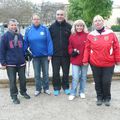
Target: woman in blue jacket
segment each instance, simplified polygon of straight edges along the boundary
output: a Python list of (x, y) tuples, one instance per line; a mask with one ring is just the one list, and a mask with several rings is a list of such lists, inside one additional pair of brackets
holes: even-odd
[(20, 87), (20, 91), (21, 95), (23, 95), (26, 99), (30, 99), (30, 97), (26, 92), (26, 85), (25, 68), (25, 61), (24, 54), (23, 43), (23, 39), (22, 35), (18, 32), (17, 28), (17, 24), (18, 24), (17, 20), (13, 19), (10, 19), (8, 25), (8, 31), (3, 35), (1, 39), (0, 54), (0, 60), (2, 67), (2, 69), (7, 69), (7, 73), (10, 83), (10, 94), (14, 104), (19, 104), (20, 102), (18, 98), (17, 99), (18, 91), (16, 84), (16, 75), (18, 72)]
[[(49, 66), (48, 62), (51, 58), (51, 57), (53, 54), (53, 46), (50, 34), (48, 28), (45, 26), (40, 24), (40, 17), (36, 14), (35, 13), (32, 17), (32, 25), (27, 28), (25, 33), (24, 44), (25, 53), (28, 48), (29, 48), (32, 54), (33, 58), (33, 65), (35, 80), (36, 89), (35, 92), (35, 96), (37, 96), (41, 93), (42, 87), (43, 84), (44, 93), (49, 94), (50, 96), (49, 86), (48, 69), (48, 64)], [(41, 77), (41, 69), (42, 71), (43, 80)]]

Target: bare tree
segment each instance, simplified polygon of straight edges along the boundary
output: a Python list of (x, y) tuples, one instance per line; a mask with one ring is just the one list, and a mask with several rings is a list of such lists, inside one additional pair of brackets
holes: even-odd
[(55, 20), (55, 14), (58, 9), (65, 9), (65, 5), (60, 3), (43, 2), (40, 4), (34, 4), (30, 2), (23, 0), (0, 0), (0, 22), (4, 22), (4, 23), (9, 20), (8, 19), (12, 18), (16, 18), (19, 22), (19, 23), (23, 25), (24, 24), (30, 24), (31, 22), (31, 17), (33, 13), (37, 13), (39, 14), (41, 18), (41, 22), (47, 24), (49, 24)]
[(7, 20), (11, 18), (15, 18), (22, 24), (29, 23), (30, 21), (31, 16), (33, 12), (33, 4), (30, 2), (22, 0), (1, 0), (0, 3), (1, 3), (0, 6), (0, 22), (6, 22)]
[(47, 2), (43, 2), (41, 5), (41, 11), (40, 15), (41, 17), (41, 21), (46, 24), (51, 24), (49, 23), (53, 22), (54, 19), (55, 21), (55, 15), (57, 10), (60, 9), (64, 9), (65, 7), (65, 5), (60, 3), (55, 3)]

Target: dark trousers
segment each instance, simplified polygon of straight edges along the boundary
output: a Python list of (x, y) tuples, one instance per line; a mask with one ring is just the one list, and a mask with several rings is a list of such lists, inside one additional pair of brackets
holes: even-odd
[(9, 79), (10, 85), (9, 83), (10, 87), (10, 94), (12, 99), (17, 96), (18, 92), (17, 85), (16, 84), (16, 80), (17, 72), (19, 77), (20, 92), (22, 94), (26, 92), (26, 83), (25, 70), (25, 66), (21, 66), (23, 67), (7, 67), (7, 74)]
[[(60, 90), (61, 89), (61, 85), (64, 90), (66, 89), (69, 89), (69, 72), (70, 62), (70, 58), (68, 57), (53, 57), (52, 60), (53, 76), (53, 82), (52, 80), (53, 84), (54, 90)], [(61, 81), (60, 74), (60, 66), (62, 68), (62, 72), (63, 76), (62, 75), (62, 79)]]
[(112, 77), (114, 70), (114, 66), (110, 67), (98, 67), (91, 65), (92, 71), (93, 71), (93, 75), (95, 83), (95, 88), (97, 95), (97, 99), (106, 100), (110, 100), (111, 98), (111, 85)]

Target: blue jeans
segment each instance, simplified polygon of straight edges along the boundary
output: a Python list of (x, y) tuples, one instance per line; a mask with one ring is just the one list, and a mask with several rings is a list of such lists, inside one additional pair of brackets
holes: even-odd
[[(42, 89), (42, 85), (44, 90), (44, 91), (49, 89), (49, 84), (48, 71), (49, 65), (48, 61), (48, 57), (35, 57), (37, 58), (33, 58), (33, 65), (34, 73), (35, 81), (36, 91), (41, 91)], [(42, 73), (42, 78), (41, 75), (41, 71)]]
[(85, 87), (87, 78), (87, 74), (88, 66), (84, 66), (72, 65), (72, 82), (71, 95), (76, 95), (77, 89), (78, 84), (79, 86), (79, 94), (82, 93), (86, 92), (85, 91)]

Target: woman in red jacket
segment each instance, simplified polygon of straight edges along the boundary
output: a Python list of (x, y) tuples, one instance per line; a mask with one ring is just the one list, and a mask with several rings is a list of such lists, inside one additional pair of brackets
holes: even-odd
[(84, 66), (82, 61), (83, 57), (84, 50), (87, 37), (87, 28), (84, 21), (82, 20), (78, 20), (76, 21), (75, 21), (72, 27), (71, 31), (72, 33), (69, 39), (69, 46), (68, 50), (71, 57), (70, 59), (72, 64), (72, 85), (71, 92), (69, 98), (69, 100), (73, 100), (75, 98), (77, 89), (78, 83), (80, 83), (79, 88), (80, 86), (79, 93), (79, 94), (81, 98), (85, 98), (85, 90), (84, 92), (87, 77), (85, 76), (87, 76), (87, 72), (88, 66)]
[(104, 20), (101, 15), (96, 15), (93, 20), (93, 24), (95, 28), (95, 30), (90, 33), (89, 34), (87, 38), (88, 38), (88, 40), (85, 47), (83, 62), (85, 66), (86, 65), (89, 63), (90, 63), (93, 73), (93, 75), (95, 83), (95, 88), (97, 95), (97, 101), (96, 103), (99, 107), (104, 102), (106, 106), (110, 106), (111, 94), (110, 90), (111, 86), (112, 74), (113, 76), (114, 68), (115, 64), (120, 64), (120, 52), (119, 43), (117, 38), (113, 32), (113, 31), (104, 27)]

